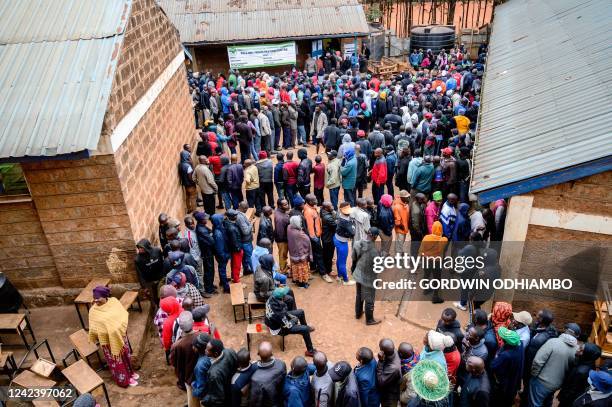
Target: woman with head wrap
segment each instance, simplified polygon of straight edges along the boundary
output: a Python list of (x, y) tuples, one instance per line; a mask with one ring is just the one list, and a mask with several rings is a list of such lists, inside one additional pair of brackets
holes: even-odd
[(309, 287), (308, 281), (310, 276), (310, 266), (309, 264), (312, 260), (312, 249), (310, 239), (303, 229), (304, 226), (299, 216), (292, 216), (289, 221), (289, 225), (287, 229), (288, 247), (292, 277), (294, 282), (300, 287), (305, 288)]
[(132, 368), (130, 350), (127, 337), (128, 313), (121, 304), (118, 299), (110, 296), (111, 292), (107, 286), (97, 286), (93, 291), (94, 304), (89, 311), (89, 343), (99, 343), (102, 350), (112, 376), (116, 383), (121, 387), (136, 386), (139, 377)]
[(168, 317), (164, 321), (162, 328), (162, 344), (167, 353), (168, 353), (174, 340), (173, 335), (173, 327), (176, 320), (180, 314), (183, 310), (183, 309), (175, 297), (165, 297), (160, 302), (160, 307), (163, 311), (167, 313)]
[(386, 256), (390, 251), (391, 244), (395, 222), (392, 208), (393, 198), (390, 194), (383, 194), (378, 204), (377, 213), (378, 226), (381, 232), (380, 236), (381, 238), (381, 252), (382, 256)]
[(192, 283), (187, 282), (185, 274), (181, 272), (177, 272), (172, 276), (171, 285), (175, 287), (177, 292), (177, 297), (183, 300), (187, 297), (189, 297), (193, 300), (193, 304), (195, 307), (199, 306), (204, 305), (204, 300), (202, 296), (196, 287)]
[(516, 394), (520, 387), (523, 365), (524, 352), (521, 343), (519, 334), (515, 331), (509, 329), (505, 326), (500, 326), (497, 332), (498, 337), (501, 341), (500, 349), (496, 356), (491, 363), (490, 369), (491, 373), (490, 377), (492, 389), (491, 405), (500, 406), (513, 406)]
[(496, 302), (492, 310), (491, 315), (491, 320), (494, 332), (496, 336), (497, 344), (501, 349), (504, 343), (502, 338), (499, 333), (499, 329), (503, 327), (507, 329), (511, 322), (512, 312), (512, 308), (511, 304), (504, 302)]

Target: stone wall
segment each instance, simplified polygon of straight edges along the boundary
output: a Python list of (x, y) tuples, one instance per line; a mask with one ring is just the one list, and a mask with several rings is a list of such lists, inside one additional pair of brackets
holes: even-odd
[(0, 229), (3, 233), (0, 237), (0, 271), (4, 272), (15, 286), (20, 289), (39, 288), (59, 285), (60, 281), (47, 240), (43, 232), (36, 208), (29, 198), (18, 199), (12, 198), (10, 202), (6, 201), (0, 202)]
[(22, 167), (45, 235), (58, 272), (61, 285), (65, 288), (82, 287), (93, 277), (109, 277), (114, 282), (131, 282), (136, 280), (133, 268), (134, 245), (129, 222), (113, 156), (107, 155), (78, 160), (57, 160), (33, 163), (23, 163)]
[(178, 170), (179, 154), (184, 143), (195, 144), (196, 134), (187, 87), (184, 77), (184, 68), (180, 68), (175, 74), (137, 126), (115, 153), (117, 169), (130, 221), (134, 239), (146, 238), (157, 244), (157, 217), (162, 211), (181, 221), (185, 212), (184, 194), (178, 178)]

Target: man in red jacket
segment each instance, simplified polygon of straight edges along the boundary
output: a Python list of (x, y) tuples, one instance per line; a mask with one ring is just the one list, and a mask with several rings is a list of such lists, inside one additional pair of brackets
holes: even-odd
[(289, 151), (286, 154), (286, 160), (283, 166), (283, 174), (285, 185), (285, 192), (290, 204), (293, 205), (293, 200), (296, 193), (297, 175), (297, 170), (299, 163), (293, 160), (293, 152)]
[(381, 197), (384, 193), (384, 187), (386, 183), (387, 179), (387, 164), (381, 148), (377, 148), (374, 152), (375, 161), (373, 167), (371, 171), (372, 187), (372, 191), (374, 202), (379, 202)]

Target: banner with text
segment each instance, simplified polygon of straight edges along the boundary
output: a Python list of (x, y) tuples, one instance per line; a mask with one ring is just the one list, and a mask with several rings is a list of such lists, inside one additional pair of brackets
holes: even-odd
[(272, 66), (291, 65), (296, 63), (296, 46), (295, 42), (287, 42), (283, 43), (249, 45), (239, 46), (227, 46), (229, 63), (232, 69), (265, 67)]

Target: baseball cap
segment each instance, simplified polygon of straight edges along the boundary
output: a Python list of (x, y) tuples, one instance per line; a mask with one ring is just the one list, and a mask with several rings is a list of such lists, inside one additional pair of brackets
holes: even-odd
[(352, 369), (349, 363), (341, 361), (336, 363), (328, 373), (333, 382), (343, 381), (351, 373)]

